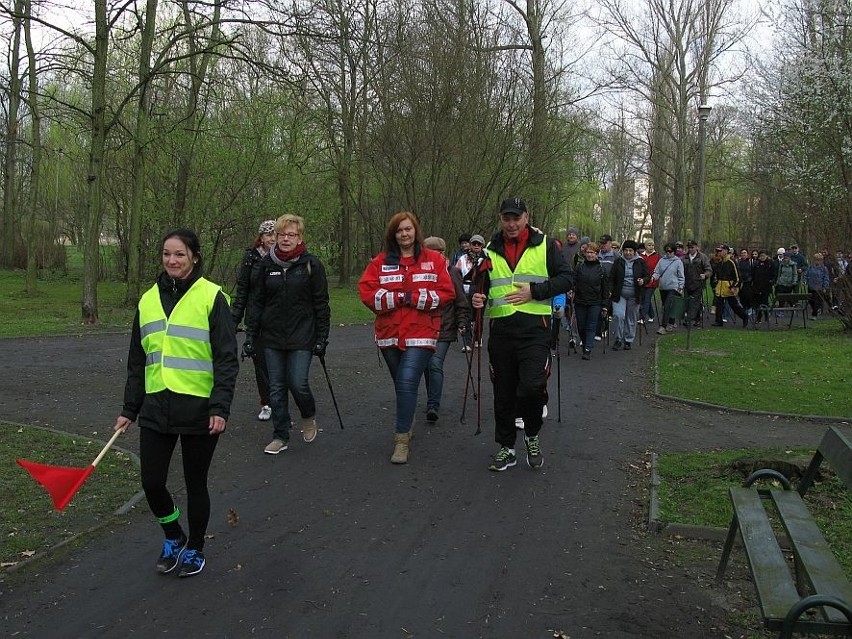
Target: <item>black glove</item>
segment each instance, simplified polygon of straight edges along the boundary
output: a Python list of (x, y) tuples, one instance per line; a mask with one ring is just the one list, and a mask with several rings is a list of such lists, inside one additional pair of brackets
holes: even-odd
[(397, 294), (397, 301), (398, 305), (403, 306), (411, 306), (411, 292), (406, 292), (398, 291)]
[(241, 356), (241, 360), (248, 358), (255, 359), (256, 353), (251, 338), (247, 337), (244, 342), (242, 347)]
[(467, 334), (468, 328), (466, 323), (460, 322), (458, 325), (458, 333), (463, 336)]
[(326, 352), (328, 343), (327, 340), (325, 340), (316, 343), (313, 349), (313, 354), (318, 357), (323, 358)]

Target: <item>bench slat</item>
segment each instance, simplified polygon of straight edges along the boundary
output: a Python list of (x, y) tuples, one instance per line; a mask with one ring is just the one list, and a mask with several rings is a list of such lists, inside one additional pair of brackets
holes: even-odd
[(754, 488), (732, 487), (729, 491), (757, 591), (764, 618), (770, 619), (784, 619), (792, 606), (800, 600), (790, 571), (776, 539), (760, 496)]
[[(843, 569), (829, 548), (819, 528), (798, 493), (794, 491), (772, 490), (770, 494), (778, 509), (782, 522), (803, 570), (805, 579), (815, 593), (835, 596), (847, 602), (852, 602), (852, 586), (846, 578)], [(825, 611), (830, 621), (841, 622), (845, 621), (845, 616), (833, 609), (826, 607)]]

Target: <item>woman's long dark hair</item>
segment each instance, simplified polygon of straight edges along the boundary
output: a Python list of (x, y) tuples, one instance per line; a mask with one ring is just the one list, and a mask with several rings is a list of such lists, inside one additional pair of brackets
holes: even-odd
[(203, 258), (201, 252), (200, 242), (195, 232), (187, 228), (178, 228), (170, 231), (164, 236), (160, 246), (163, 246), (168, 239), (177, 238), (183, 242), (191, 253), (195, 261), (193, 273), (203, 273)]

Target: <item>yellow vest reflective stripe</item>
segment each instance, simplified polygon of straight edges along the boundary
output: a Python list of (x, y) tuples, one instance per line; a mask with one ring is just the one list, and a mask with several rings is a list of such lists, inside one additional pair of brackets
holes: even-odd
[(161, 305), (159, 288), (156, 284), (144, 294), (139, 303), (139, 315), (141, 342), (146, 355), (145, 378), (146, 393), (153, 393), (168, 389), (178, 393), (209, 398), (213, 385), (212, 349), (209, 334), (209, 316), (221, 287), (200, 277), (177, 303), (168, 319)]
[(538, 283), (546, 281), (548, 277), (546, 257), (547, 241), (546, 235), (544, 241), (537, 246), (527, 245), (513, 273), (504, 257), (493, 251), (489, 253), (492, 263), (488, 304), (486, 315), (490, 318), (497, 318), (506, 317), (518, 311), (534, 315), (549, 315), (551, 311), (551, 299), (539, 300), (534, 300), (518, 305), (509, 304), (506, 300), (506, 295), (515, 290), (515, 283)]

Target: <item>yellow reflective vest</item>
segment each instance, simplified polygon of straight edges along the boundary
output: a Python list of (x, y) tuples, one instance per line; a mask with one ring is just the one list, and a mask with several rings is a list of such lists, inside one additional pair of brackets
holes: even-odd
[(209, 398), (213, 387), (213, 361), (209, 330), (209, 316), (221, 287), (203, 278), (199, 278), (180, 299), (167, 318), (161, 302), (159, 288), (157, 283), (143, 295), (139, 303), (139, 321), (142, 346), (146, 354), (145, 377), (145, 389), (148, 394), (168, 389), (178, 393)]
[(506, 295), (515, 290), (514, 283), (539, 283), (548, 280), (547, 261), (547, 236), (538, 246), (527, 245), (513, 272), (503, 256), (493, 251), (489, 253), (492, 264), (488, 304), (486, 315), (490, 318), (500, 318), (509, 316), (518, 311), (533, 315), (551, 315), (551, 299), (534, 300), (518, 305), (509, 304), (506, 300)]

